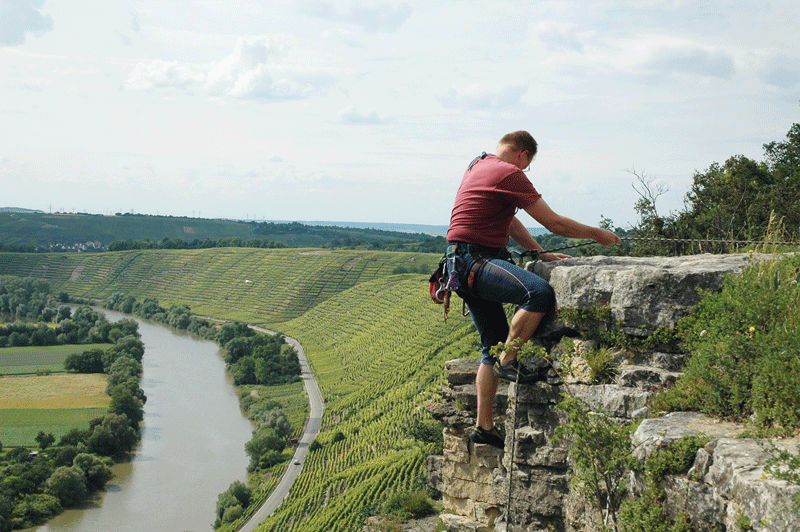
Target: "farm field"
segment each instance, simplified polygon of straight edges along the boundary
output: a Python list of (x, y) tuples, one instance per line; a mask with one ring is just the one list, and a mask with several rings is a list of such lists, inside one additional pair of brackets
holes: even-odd
[(70, 354), (82, 352), (94, 348), (104, 349), (110, 346), (107, 344), (83, 344), (79, 345), (63, 345), (38, 347), (34, 346), (24, 347), (8, 347), (0, 348), (0, 375), (11, 375), (34, 374), (41, 370), (57, 373), (64, 372), (64, 361)]
[(5, 376), (0, 378), (0, 439), (4, 447), (19, 446), (35, 446), (35, 435), (41, 431), (54, 434), (57, 440), (73, 428), (86, 429), (90, 420), (104, 414), (110, 402), (110, 398), (105, 394), (106, 376), (101, 374), (58, 374), (39, 376), (34, 375), (16, 376)]

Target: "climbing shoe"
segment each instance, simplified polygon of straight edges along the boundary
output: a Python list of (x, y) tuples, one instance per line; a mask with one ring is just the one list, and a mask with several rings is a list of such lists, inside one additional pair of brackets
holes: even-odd
[(494, 375), (501, 379), (521, 383), (532, 383), (538, 380), (537, 375), (528, 371), (526, 368), (520, 366), (517, 360), (515, 359), (503, 367), (498, 359), (493, 366), (493, 371)]
[(504, 447), (504, 440), (498, 431), (496, 427), (494, 427), (490, 430), (486, 430), (479, 426), (476, 426), (471, 432), (469, 437), (472, 442), (478, 444), (484, 444), (491, 445), (502, 450)]

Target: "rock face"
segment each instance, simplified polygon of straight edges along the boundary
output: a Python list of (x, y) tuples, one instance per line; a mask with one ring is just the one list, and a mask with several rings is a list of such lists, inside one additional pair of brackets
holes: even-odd
[[(431, 414), (444, 423), (444, 454), (428, 458), (429, 484), (442, 492), (444, 511), (441, 519), (448, 531), (478, 532), (490, 530), (584, 532), (601, 530), (600, 515), (571, 484), (572, 472), (567, 448), (554, 442), (555, 430), (566, 418), (555, 406), (561, 401), (564, 386), (553, 369), (537, 358), (525, 363), (540, 372), (542, 380), (531, 385), (501, 384), (495, 404), (495, 421), (505, 433), (505, 450), (471, 443), (467, 437), (476, 420), (474, 378), (479, 362), (477, 352), (473, 358), (449, 361), (446, 366), (447, 384), (442, 391), (443, 402), (429, 407)], [(656, 450), (689, 434), (707, 434), (712, 440), (698, 451), (692, 468), (685, 475), (668, 475), (659, 483), (665, 494), (664, 509), (674, 517), (684, 510), (697, 530), (800, 531), (800, 512), (791, 503), (800, 488), (763, 474), (769, 456), (760, 441), (736, 438), (742, 428), (732, 423), (720, 423), (697, 413), (677, 413), (649, 420), (647, 401), (654, 388), (676, 381), (683, 365), (684, 353), (654, 351), (620, 354), (615, 361), (620, 368), (611, 382), (592, 385), (588, 368), (575, 367), (565, 385), (593, 408), (625, 422), (645, 417), (633, 435), (634, 457), (642, 463)], [(673, 327), (701, 299), (698, 290), (720, 290), (726, 274), (738, 274), (755, 258), (743, 255), (703, 255), (671, 258), (591, 257), (527, 266), (549, 281), (555, 290), (559, 307), (587, 311), (605, 305), (618, 329), (632, 336), (646, 337), (661, 327)], [(601, 323), (569, 323), (557, 319), (546, 326), (534, 340), (557, 356), (562, 336), (570, 336), (577, 354), (594, 346), (585, 333)], [(641, 475), (631, 473), (629, 488), (634, 495), (645, 489)]]

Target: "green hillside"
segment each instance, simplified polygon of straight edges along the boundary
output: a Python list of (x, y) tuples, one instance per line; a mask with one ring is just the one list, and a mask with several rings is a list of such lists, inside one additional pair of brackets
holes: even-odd
[(124, 215), (112, 216), (84, 214), (9, 213), (0, 213), (0, 243), (19, 246), (45, 246), (56, 243), (71, 244), (78, 242), (99, 241), (106, 245), (114, 241), (132, 239), (144, 239), (157, 240), (178, 238), (189, 241), (193, 240), (218, 239), (228, 237), (253, 238), (253, 228), (245, 224), (231, 221), (181, 217)]
[(363, 516), (359, 511), (380, 502), (392, 492), (417, 485), (423, 473), (424, 458), (432, 451), (431, 444), (409, 438), (407, 428), (416, 421), (425, 419), (424, 406), (436, 398), (445, 360), (478, 353), (477, 340), (470, 321), (455, 310), (444, 324), (440, 306), (433, 305), (427, 295), (427, 274), (394, 274), (410, 264), (432, 270), (439, 255), (337, 250), (216, 248), (207, 250), (111, 252), (87, 255), (0, 253), (0, 273), (49, 279), (54, 289), (83, 297), (105, 298), (117, 291), (138, 297), (156, 297), (162, 305), (188, 303), (194, 313), (261, 324), (296, 337), (304, 346), (326, 401), (319, 449), (311, 453), (289, 498), (260, 530), (343, 531), (357, 529)]
[(290, 247), (320, 247), (335, 242), (339, 248), (358, 242), (366, 243), (379, 242), (416, 242), (431, 239), (428, 235), (400, 231), (301, 224), (297, 223), (245, 222), (198, 218), (123, 214), (108, 216), (104, 215), (30, 212), (0, 212), (0, 245), (47, 249), (52, 245), (61, 244), (69, 247), (76, 243), (99, 242), (103, 245), (131, 240), (146, 240), (157, 242), (164, 240), (181, 240), (186, 242), (231, 239), (240, 239), (245, 242), (255, 239), (280, 242)]

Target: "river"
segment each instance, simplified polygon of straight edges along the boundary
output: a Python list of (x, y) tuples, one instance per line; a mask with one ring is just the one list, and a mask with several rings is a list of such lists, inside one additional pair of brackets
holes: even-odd
[[(145, 346), (141, 386), (147, 396), (141, 442), (130, 461), (113, 466), (115, 476), (107, 485), (99, 500), (87, 504), (80, 509), (68, 510), (42, 526), (30, 529), (25, 532), (183, 532), (209, 532), (214, 521), (217, 498), (235, 480), (245, 481), (248, 459), (243, 446), (251, 437), (252, 425), (240, 412), (237, 394), (216, 343), (199, 339), (185, 332), (135, 318)], [(102, 309), (110, 322), (131, 316)]]

